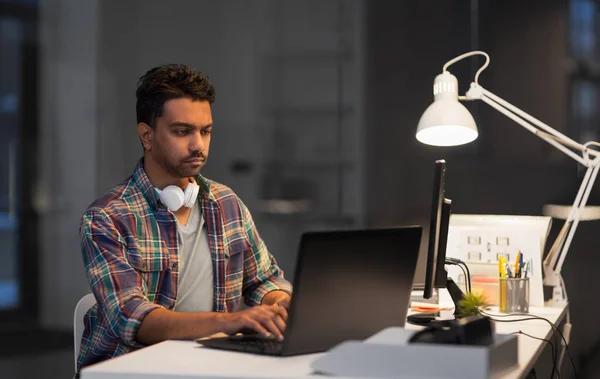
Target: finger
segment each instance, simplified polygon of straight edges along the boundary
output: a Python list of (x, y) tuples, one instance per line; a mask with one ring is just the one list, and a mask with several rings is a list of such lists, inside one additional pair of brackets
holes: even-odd
[(277, 325), (273, 320), (273, 317), (268, 317), (266, 318), (262, 318), (261, 321), (262, 326), (264, 327), (272, 333), (278, 340), (282, 340), (283, 336), (282, 332)]
[(275, 311), (283, 320), (287, 322), (288, 316), (288, 311), (286, 307), (284, 306), (280, 306), (276, 305), (275, 307)]
[(249, 318), (248, 318), (246, 322), (246, 326), (252, 329), (268, 338), (269, 336), (270, 338), (271, 334), (261, 323), (256, 320)]
[(257, 307), (252, 308), (252, 310), (257, 313), (257, 317), (272, 318), (277, 317), (282, 319), (285, 323), (288, 317), (288, 313), (285, 307), (280, 306), (276, 305), (272, 305), (266, 306), (262, 305)]
[(289, 310), (290, 303), (291, 301), (291, 297), (287, 297), (282, 300), (278, 302), (278, 304), (286, 308), (286, 310)]
[(273, 315), (273, 320), (281, 332), (283, 334), (285, 331), (286, 327), (286, 323), (284, 319), (279, 315), (275, 315), (274, 317)]
[(266, 306), (262, 305), (258, 307), (256, 307), (256, 311), (261, 313), (261, 314), (270, 316), (271, 317), (277, 315), (279, 315), (285, 321), (287, 321), (288, 316), (288, 312), (286, 308), (285, 307), (274, 304), (275, 305), (270, 305)]
[(279, 315), (286, 320), (288, 315), (287, 309), (283, 306), (281, 306), (277, 304), (273, 304), (273, 305), (264, 306), (260, 306), (262, 309), (272, 315)]

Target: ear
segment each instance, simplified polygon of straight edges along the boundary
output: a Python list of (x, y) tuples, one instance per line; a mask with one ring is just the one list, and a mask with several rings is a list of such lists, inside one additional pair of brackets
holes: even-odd
[(144, 123), (139, 123), (137, 126), (137, 132), (140, 140), (145, 150), (151, 150), (153, 134), (154, 133), (154, 129), (149, 126), (148, 124)]

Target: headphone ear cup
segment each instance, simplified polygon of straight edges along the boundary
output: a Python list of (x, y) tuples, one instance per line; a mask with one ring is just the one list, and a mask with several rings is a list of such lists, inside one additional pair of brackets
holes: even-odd
[(170, 211), (176, 211), (180, 209), (184, 204), (184, 192), (177, 186), (172, 185), (163, 189), (162, 191), (157, 189), (159, 193), (162, 202), (167, 206)]
[(183, 204), (187, 207), (192, 208), (194, 205), (199, 193), (200, 186), (195, 183), (190, 183), (186, 186), (184, 194), (184, 202)]

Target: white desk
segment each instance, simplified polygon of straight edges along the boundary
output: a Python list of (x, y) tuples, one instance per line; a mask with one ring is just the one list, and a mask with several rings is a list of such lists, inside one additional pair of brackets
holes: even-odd
[[(179, 379), (206, 378), (315, 378), (310, 367), (311, 362), (322, 354), (314, 354), (291, 357), (274, 357), (209, 349), (203, 347), (192, 341), (166, 341), (117, 358), (84, 368), (81, 373), (81, 379), (108, 379), (175, 378)], [(506, 374), (503, 378), (509, 379), (524, 378), (536, 362), (545, 343), (519, 334), (519, 367)], [(509, 333), (521, 330), (524, 332), (540, 338), (549, 338), (552, 332), (549, 324), (541, 320), (513, 323), (496, 323), (496, 332), (501, 333)], [(556, 324), (563, 320), (566, 308), (532, 308), (530, 313), (543, 317)]]
[[(518, 335), (519, 351), (519, 367), (507, 373), (502, 379), (524, 379), (536, 362), (547, 342), (537, 340), (520, 334)], [(506, 334), (516, 332), (520, 330), (535, 337), (549, 339), (552, 335), (552, 329), (546, 321), (540, 320), (525, 321), (512, 323), (500, 322), (495, 322), (495, 328), (497, 333)], [(530, 308), (530, 314), (545, 318), (557, 326), (562, 322), (566, 314), (566, 307), (561, 308)], [(502, 319), (511, 319), (511, 317), (502, 317)], [(516, 316), (513, 318), (523, 318), (523, 316)], [(553, 362), (548, 362), (550, 368)], [(489, 312), (493, 314), (498, 312)]]

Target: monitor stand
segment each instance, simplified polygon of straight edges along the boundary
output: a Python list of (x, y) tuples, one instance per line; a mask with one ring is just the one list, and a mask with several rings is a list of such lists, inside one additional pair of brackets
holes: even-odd
[[(412, 324), (424, 326), (428, 326), (432, 324), (441, 324), (446, 323), (449, 319), (440, 320), (436, 318), (441, 316), (439, 312), (427, 312), (425, 313), (417, 313), (407, 316), (407, 322)], [(459, 311), (459, 307), (458, 302), (464, 298), (464, 294), (452, 278), (448, 277), (446, 283), (446, 287), (453, 301), (455, 308), (454, 315), (455, 319), (460, 317), (458, 315)]]

